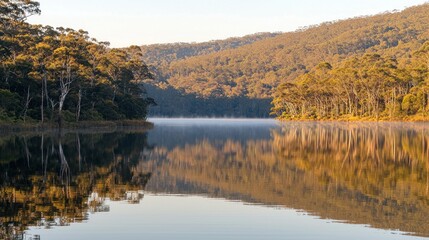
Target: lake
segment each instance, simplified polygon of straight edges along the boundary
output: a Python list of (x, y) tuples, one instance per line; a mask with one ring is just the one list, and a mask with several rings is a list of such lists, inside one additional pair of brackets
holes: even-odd
[(26, 133), (0, 136), (0, 239), (242, 239), (429, 239), (429, 125), (421, 123), (399, 123), (279, 122), (272, 120), (244, 119), (149, 119), (156, 124), (153, 130), (126, 129), (110, 130), (92, 130), (58, 133)]

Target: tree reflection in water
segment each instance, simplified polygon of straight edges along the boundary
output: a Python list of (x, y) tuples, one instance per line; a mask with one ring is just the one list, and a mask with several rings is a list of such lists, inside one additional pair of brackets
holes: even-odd
[(24, 239), (30, 236), (25, 236), (24, 231), (30, 226), (36, 226), (48, 228), (55, 226), (66, 226), (74, 222), (87, 221), (89, 212), (104, 212), (109, 211), (109, 206), (105, 204), (105, 199), (110, 199), (114, 201), (127, 201), (131, 203), (138, 203), (143, 197), (143, 189), (152, 174), (136, 167), (137, 163), (145, 158), (147, 150), (146, 133), (131, 133), (117, 132), (115, 133), (77, 133), (61, 135), (53, 134), (22, 136), (12, 136), (0, 138), (0, 167), (1, 171), (0, 182), (0, 239)]
[[(139, 203), (143, 196), (143, 189), (156, 193), (202, 194), (212, 197), (219, 197), (272, 206), (280, 206), (302, 210), (320, 217), (367, 225), (384, 229), (395, 229), (421, 236), (429, 236), (429, 164), (429, 128), (422, 124), (368, 123), (299, 123), (290, 122), (282, 125), (243, 126), (237, 125), (229, 127), (222, 124), (171, 128), (157, 126), (147, 137), (146, 133), (121, 132), (98, 134), (73, 133), (64, 135), (18, 136), (0, 138), (0, 202), (1, 240), (21, 235), (28, 226), (40, 226), (48, 228), (87, 220), (89, 213), (110, 211), (109, 207), (104, 200), (125, 201), (131, 204)], [(148, 137), (155, 146), (149, 147), (147, 141)]]
[[(368, 224), (374, 227), (386, 229), (398, 229), (418, 235), (429, 236), (429, 198), (428, 194), (429, 182), (429, 129), (423, 124), (369, 123), (335, 123), (290, 122), (272, 129), (270, 139), (234, 139), (225, 132), (225, 139), (212, 139), (205, 137), (196, 142), (191, 139), (185, 141), (193, 144), (172, 144), (169, 136), (161, 140), (163, 144), (155, 147), (149, 161), (142, 162), (143, 167), (149, 169), (155, 173), (147, 187), (149, 191), (177, 193), (204, 193), (214, 197), (223, 197), (270, 205), (278, 205), (306, 211), (323, 218), (335, 219), (355, 223)], [(219, 132), (220, 128), (212, 131)], [(210, 136), (210, 132), (203, 135)]]

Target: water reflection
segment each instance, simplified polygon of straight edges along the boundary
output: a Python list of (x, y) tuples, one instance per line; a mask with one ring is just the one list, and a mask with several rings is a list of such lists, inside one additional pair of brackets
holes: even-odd
[(247, 121), (243, 124), (239, 121), (225, 120), (185, 121), (177, 120), (155, 121), (156, 127), (148, 133), (140, 132), (88, 133), (72, 133), (61, 136), (54, 134), (13, 136), (0, 138), (0, 218), (1, 226), (0, 239), (12, 239), (18, 236), (24, 236), (24, 231), (30, 226), (49, 228), (87, 220), (90, 213), (110, 212), (110, 201), (121, 201), (131, 204), (140, 203), (144, 196), (143, 189), (154, 193), (153, 198), (159, 193), (190, 195), (195, 194), (265, 205), (297, 209), (323, 218), (367, 225), (382, 229), (392, 229), (420, 236), (429, 236), (429, 165), (429, 128), (425, 124), (369, 123), (293, 123), (279, 124), (273, 121)]
[[(205, 193), (214, 197), (224, 197), (258, 203), (283, 206), (306, 211), (321, 217), (355, 223), (368, 224), (374, 227), (386, 229), (395, 229), (423, 236), (429, 236), (429, 198), (428, 194), (429, 182), (428, 166), (429, 152), (429, 129), (423, 124), (314, 123), (288, 123), (278, 127), (264, 128), (270, 133), (270, 138), (259, 138), (237, 139), (241, 130), (235, 126), (223, 126), (223, 138), (209, 139), (209, 131), (218, 132), (217, 128), (206, 128), (204, 133), (196, 137), (199, 141), (189, 140), (193, 144), (172, 144), (172, 137), (161, 140), (166, 144), (157, 145), (153, 150), (149, 161), (145, 162), (143, 167), (152, 170), (155, 174), (147, 187), (152, 191), (179, 193)], [(189, 126), (185, 131), (192, 131)], [(160, 137), (154, 132), (155, 138)]]
[[(117, 201), (126, 200), (131, 203), (137, 203), (143, 198), (142, 191), (150, 177), (150, 173), (136, 167), (137, 163), (144, 158), (147, 151), (146, 133), (99, 133), (93, 134), (73, 133), (64, 135), (53, 134), (12, 136), (0, 138), (0, 239), (28, 239), (24, 232), (29, 226), (37, 226), (47, 228), (55, 226), (67, 226), (74, 222), (81, 222), (87, 220), (89, 212), (108, 212), (110, 207), (104, 203), (106, 199)], [(30, 236), (34, 239), (38, 236)]]

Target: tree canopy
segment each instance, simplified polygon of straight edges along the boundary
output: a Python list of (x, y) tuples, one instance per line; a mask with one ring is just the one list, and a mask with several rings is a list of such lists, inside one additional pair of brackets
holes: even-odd
[(148, 105), (154, 103), (153, 99), (147, 98), (145, 90), (142, 84), (143, 80), (152, 77), (147, 66), (143, 61), (141, 49), (135, 46), (134, 51), (126, 51), (122, 49), (112, 49), (107, 42), (100, 42), (90, 37), (86, 31), (59, 27), (55, 29), (49, 26), (31, 25), (26, 22), (27, 17), (41, 13), (38, 2), (27, 0), (0, 0), (1, 19), (0, 30), (0, 97), (1, 101), (0, 110), (0, 121), (55, 121), (106, 120), (133, 119), (145, 119)]
[[(183, 102), (179, 99), (195, 96), (195, 102), (203, 102), (208, 100), (245, 98), (261, 102), (267, 99), (273, 99), (276, 92), (280, 91), (291, 84), (297, 84), (305, 76), (310, 77), (309, 73), (315, 71), (321, 63), (328, 63), (335, 69), (354, 58), (363, 59), (365, 55), (381, 55), (378, 65), (386, 59), (396, 59), (397, 69), (404, 69), (409, 61), (417, 62), (424, 58), (420, 52), (424, 51), (423, 44), (429, 40), (429, 27), (427, 23), (429, 19), (429, 5), (426, 4), (409, 8), (401, 12), (388, 12), (372, 16), (364, 16), (338, 21), (328, 22), (303, 28), (294, 32), (272, 35), (249, 42), (245, 36), (240, 46), (221, 49), (214, 47), (224, 42), (212, 42), (200, 44), (178, 44), (143, 46), (145, 58), (149, 64), (155, 66), (156, 80), (148, 84), (159, 89), (171, 89), (180, 93), (169, 102)], [(373, 116), (375, 111), (384, 112), (383, 103), (374, 105), (376, 100), (372, 99), (368, 106)], [(214, 50), (207, 52), (198, 50), (210, 44)], [(223, 112), (234, 112), (232, 107), (224, 104)], [(367, 74), (375, 74), (381, 77), (383, 73), (375, 71), (367, 71)], [(325, 86), (330, 94), (335, 94), (331, 87)], [(268, 114), (270, 107), (267, 103), (264, 111)], [(422, 81), (415, 78), (416, 71), (412, 76), (415, 81)], [(243, 108), (252, 107), (243, 103)], [(159, 97), (166, 98), (170, 97), (166, 94)], [(355, 65), (356, 71), (361, 67)], [(408, 99), (412, 101), (411, 95)], [(389, 66), (379, 66), (383, 68)], [(276, 104), (276, 114), (278, 109)]]

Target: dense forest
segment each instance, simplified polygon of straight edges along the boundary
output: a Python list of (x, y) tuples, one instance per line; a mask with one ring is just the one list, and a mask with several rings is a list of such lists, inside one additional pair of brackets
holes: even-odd
[(154, 44), (141, 47), (144, 61), (149, 65), (150, 72), (154, 75), (154, 79), (147, 79), (145, 82), (148, 95), (153, 96), (157, 96), (157, 106), (154, 106), (149, 109), (150, 114), (156, 116), (200, 116), (253, 117), (268, 117), (271, 99), (251, 99), (245, 96), (237, 96), (232, 98), (226, 97), (215, 97), (215, 98), (203, 96), (200, 91), (188, 92), (183, 88), (169, 84), (169, 73), (170, 65), (174, 62), (192, 57), (206, 55), (226, 50), (238, 48), (262, 40), (275, 37), (281, 33), (258, 33), (247, 36), (231, 38), (224, 40), (214, 40), (209, 42), (197, 43)]
[[(178, 102), (202, 102), (241, 98), (251, 101), (240, 101), (240, 107), (252, 109), (253, 101), (258, 103), (275, 98), (273, 112), (283, 118), (318, 119), (337, 118), (343, 115), (350, 115), (350, 108), (355, 108), (350, 116), (357, 117), (401, 119), (409, 115), (420, 114), (422, 107), (407, 103), (420, 101), (421, 97), (415, 87), (424, 81), (427, 69), (427, 62), (424, 55), (424, 43), (429, 40), (429, 3), (400, 11), (388, 12), (372, 16), (365, 16), (325, 23), (300, 29), (294, 32), (272, 35), (265, 35), (266, 37), (235, 48), (230, 47), (219, 51), (197, 51), (202, 47), (198, 44), (184, 45), (179, 44), (144, 46), (145, 59), (149, 65), (163, 63), (155, 70), (157, 78), (148, 84), (157, 89), (167, 89), (172, 92), (176, 92), (176, 96), (159, 94), (171, 103)], [(380, 89), (382, 97), (367, 96), (354, 106), (343, 102), (347, 95), (338, 96), (337, 86), (326, 85), (330, 95), (340, 98), (334, 101), (343, 101), (335, 106), (321, 106), (319, 97), (309, 98), (314, 93), (301, 93), (295, 97), (292, 92), (302, 90), (291, 87), (315, 75), (325, 64), (327, 68), (332, 68), (328, 74), (336, 72), (336, 76), (347, 82), (347, 75), (341, 76), (339, 69), (348, 67), (355, 60), (354, 71), (366, 72), (374, 60), (376, 65), (389, 60), (390, 70), (395, 69), (395, 73), (402, 76), (391, 76), (404, 85), (396, 88), (395, 101), (385, 99), (387, 94), (393, 89)], [(227, 115), (235, 111), (231, 106), (222, 104), (213, 104)], [(271, 105), (265, 103), (254, 106), (263, 107), (263, 114), (257, 116), (268, 116)], [(177, 107), (183, 112), (191, 111), (192, 104), (186, 104), (185, 108)], [(365, 73), (374, 79), (386, 77), (370, 72)], [(288, 98), (295, 100), (304, 99), (299, 105), (295, 102), (290, 103)], [(151, 53), (156, 49), (163, 51), (157, 55)], [(157, 112), (163, 115), (161, 102)], [(305, 104), (305, 113), (297, 114)], [(388, 84), (389, 79), (380, 79), (381, 82)], [(159, 56), (165, 56), (165, 61), (159, 61)], [(361, 61), (370, 61), (363, 65), (357, 64)], [(211, 109), (203, 109), (202, 116)], [(316, 90), (317, 86), (307, 81)], [(333, 81), (329, 81), (318, 84), (329, 84)], [(394, 104), (396, 109), (388, 106)], [(189, 50), (192, 45), (195, 49)], [(183, 48), (187, 49), (184, 55)], [(387, 69), (378, 69), (382, 72)], [(362, 90), (361, 94), (367, 94)]]
[(108, 43), (95, 40), (82, 30), (35, 25), (26, 22), (27, 18), (41, 12), (38, 2), (25, 0), (0, 0), (0, 121), (47, 122), (136, 119), (145, 119), (148, 114), (155, 116), (219, 116), (242, 117), (269, 117), (270, 113), (282, 119), (357, 119), (380, 120), (423, 120), (428, 118), (429, 112), (428, 70), (429, 66), (429, 3), (404, 10), (325, 23), (300, 29), (290, 33), (262, 33), (236, 38), (199, 43), (158, 44), (138, 47), (134, 46), (118, 49), (110, 48)]
[(127, 50), (110, 48), (108, 42), (100, 42), (90, 37), (86, 31), (59, 27), (55, 29), (49, 26), (33, 25), (26, 22), (27, 18), (33, 15), (41, 13), (38, 2), (27, 0), (0, 0), (0, 121), (14, 122), (23, 121), (57, 122), (61, 125), (62, 121), (101, 120), (146, 119), (147, 105), (154, 104), (153, 100), (145, 95), (145, 90), (142, 85), (142, 81), (152, 77), (147, 66), (143, 62), (141, 49), (137, 47), (131, 47)]
[(368, 54), (361, 57), (352, 57), (334, 67), (327, 63), (322, 63), (310, 72), (299, 77), (293, 82), (281, 84), (275, 96), (273, 111), (282, 119), (353, 119), (398, 120), (427, 120), (429, 116), (429, 41), (410, 57), (397, 58), (390, 56), (382, 56), (378, 54)]
[(258, 33), (240, 37), (235, 37), (222, 40), (215, 40), (207, 42), (197, 43), (182, 43), (160, 44), (155, 44), (142, 46), (143, 57), (146, 62), (161, 69), (167, 66), (172, 62), (191, 57), (209, 54), (229, 49), (233, 49), (262, 40), (280, 35), (282, 33)]

